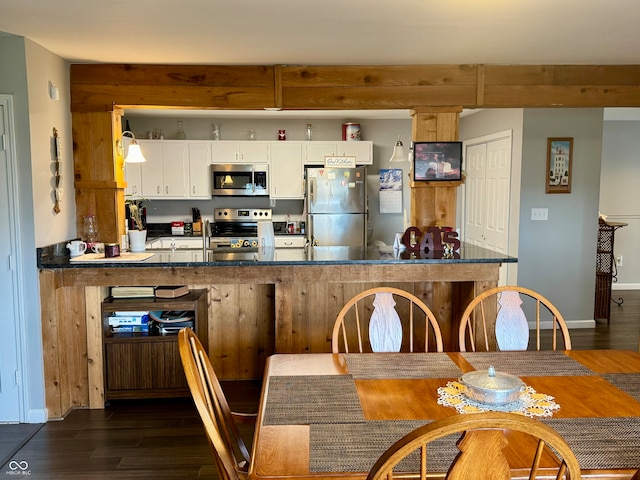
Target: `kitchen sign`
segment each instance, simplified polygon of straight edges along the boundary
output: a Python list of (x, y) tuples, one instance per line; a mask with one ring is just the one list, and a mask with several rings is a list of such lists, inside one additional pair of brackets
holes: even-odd
[(342, 168), (356, 168), (356, 156), (324, 156), (325, 163), (325, 167)]

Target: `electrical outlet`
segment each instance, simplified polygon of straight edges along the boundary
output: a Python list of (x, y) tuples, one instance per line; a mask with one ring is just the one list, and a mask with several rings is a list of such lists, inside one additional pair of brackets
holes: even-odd
[(619, 255), (615, 257), (616, 261), (616, 266), (620, 267), (623, 266), (623, 256), (621, 255)]
[(531, 220), (534, 221), (547, 221), (548, 219), (548, 209), (546, 208), (532, 208), (531, 211)]

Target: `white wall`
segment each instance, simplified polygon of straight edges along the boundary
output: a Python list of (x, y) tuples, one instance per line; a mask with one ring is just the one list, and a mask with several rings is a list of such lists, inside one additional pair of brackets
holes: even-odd
[[(595, 280), (595, 258), (597, 234), (603, 123), (603, 109), (526, 109), (524, 113), (523, 136), (519, 260), (518, 283), (541, 293), (551, 300), (574, 326), (593, 326)], [(572, 188), (570, 194), (545, 194), (547, 137), (573, 137), (574, 141)], [(531, 221), (531, 208), (549, 208), (549, 221)]]
[(618, 268), (617, 282), (613, 284), (613, 289), (640, 289), (640, 219), (640, 190), (638, 182), (640, 178), (640, 121), (604, 121), (600, 191), (600, 211), (612, 222), (628, 223), (627, 226), (617, 230), (615, 234), (614, 255), (623, 257), (623, 265)]
[[(34, 209), (33, 214), (35, 229), (36, 247), (42, 247), (76, 237), (75, 226), (76, 209), (75, 205), (71, 118), (69, 106), (70, 98), (69, 63), (33, 42), (26, 40), (27, 77), (29, 110), (29, 121)], [(60, 206), (60, 213), (54, 213), (53, 178), (54, 173), (53, 132), (54, 126), (59, 132), (61, 148), (61, 156), (60, 163), (64, 193)], [(49, 95), (49, 83), (58, 86), (60, 99), (54, 102)]]

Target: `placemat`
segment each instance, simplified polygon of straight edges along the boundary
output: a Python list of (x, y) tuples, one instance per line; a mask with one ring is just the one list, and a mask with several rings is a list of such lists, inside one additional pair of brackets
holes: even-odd
[(555, 351), (520, 351), (516, 352), (468, 352), (461, 355), (477, 370), (487, 369), (491, 364), (498, 371), (518, 376), (578, 376), (597, 375), (593, 371), (561, 352)]
[(602, 374), (601, 376), (617, 388), (628, 394), (638, 401), (640, 401), (640, 374), (636, 373), (618, 373), (616, 374)]
[(268, 425), (287, 425), (319, 423), (348, 423), (365, 422), (364, 416), (353, 378), (348, 375), (336, 375), (314, 376), (280, 376), (270, 377), (263, 424)]
[(619, 417), (617, 418), (558, 418), (541, 420), (559, 432), (567, 442), (573, 451), (582, 469), (615, 469), (636, 468), (640, 467), (640, 417)]
[[(409, 432), (430, 421), (406, 420), (408, 421), (370, 421), (360, 424), (320, 425), (312, 424), (310, 428), (310, 472), (368, 472), (380, 456), (396, 441)], [(429, 472), (446, 472), (459, 451), (455, 445), (460, 435), (453, 435), (429, 444), (427, 462)], [(398, 465), (397, 471), (418, 471), (419, 465), (418, 453), (414, 453)]]
[(400, 379), (423, 378), (458, 378), (462, 372), (446, 353), (378, 353), (368, 354), (344, 354), (347, 370), (355, 379), (374, 379), (389, 378)]

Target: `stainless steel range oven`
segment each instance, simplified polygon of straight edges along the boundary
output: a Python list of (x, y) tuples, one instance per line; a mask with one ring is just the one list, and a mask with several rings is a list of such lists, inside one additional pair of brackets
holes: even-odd
[(236, 248), (258, 247), (258, 221), (272, 221), (272, 213), (271, 209), (240, 209), (218, 208), (214, 210), (214, 221), (211, 225), (211, 231), (210, 244), (211, 248), (227, 247)]

